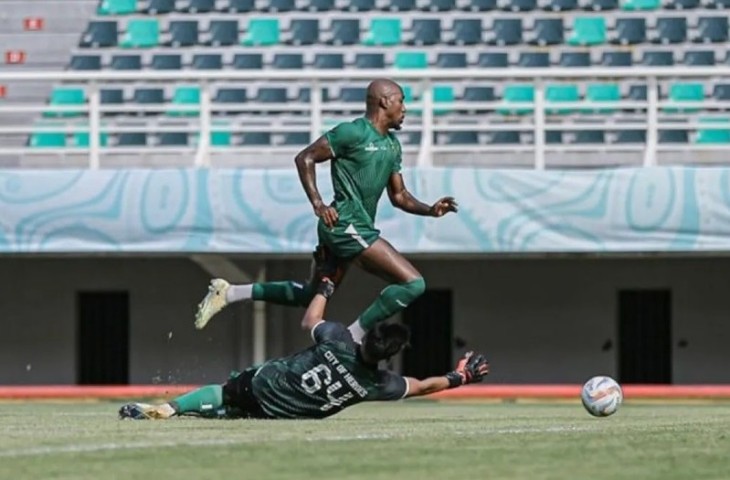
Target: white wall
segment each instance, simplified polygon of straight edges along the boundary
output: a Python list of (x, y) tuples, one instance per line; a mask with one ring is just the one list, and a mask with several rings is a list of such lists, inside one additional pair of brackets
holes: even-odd
[[(454, 289), (454, 335), (468, 341), (467, 348), (485, 351), (492, 364), (491, 382), (579, 382), (596, 373), (616, 374), (616, 349), (617, 290), (624, 288), (671, 288), (673, 297), (673, 373), (675, 383), (730, 383), (730, 348), (726, 347), (730, 339), (730, 258), (700, 259), (511, 259), (472, 261), (415, 261), (430, 287)], [(131, 379), (132, 383), (177, 382), (218, 382), (224, 380), (230, 369), (243, 367), (251, 361), (251, 305), (246, 303), (227, 310), (200, 333), (193, 328), (194, 307), (206, 291), (208, 275), (188, 259), (33, 259), (3, 258), (0, 267), (0, 384), (75, 383), (75, 291), (129, 289), (131, 302)], [(336, 296), (328, 313), (329, 318), (349, 323), (381, 291), (382, 281), (353, 270)], [(298, 328), (302, 309), (272, 306), (267, 308), (268, 354), (283, 355), (308, 344), (308, 338)], [(304, 279), (308, 270), (308, 261), (269, 262), (269, 279)], [(602, 344), (611, 339), (615, 348), (602, 352)], [(686, 348), (676, 347), (680, 338), (689, 342)]]

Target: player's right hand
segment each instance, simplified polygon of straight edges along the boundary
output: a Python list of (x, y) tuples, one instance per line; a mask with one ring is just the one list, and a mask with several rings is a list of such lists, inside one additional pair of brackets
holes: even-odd
[(338, 214), (335, 208), (328, 206), (324, 204), (319, 204), (314, 209), (316, 216), (322, 219), (328, 228), (332, 228), (337, 222), (338, 218)]
[(489, 366), (488, 362), (484, 356), (471, 351), (466, 353), (458, 363), (455, 370), (462, 378), (462, 385), (479, 382), (489, 373)]

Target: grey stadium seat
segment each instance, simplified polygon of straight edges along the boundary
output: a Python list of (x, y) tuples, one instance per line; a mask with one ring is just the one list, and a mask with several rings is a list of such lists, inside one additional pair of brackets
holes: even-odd
[(665, 17), (657, 19), (656, 27), (657, 35), (652, 39), (652, 43), (670, 44), (686, 42), (687, 36), (687, 23), (685, 17)]
[[(219, 88), (213, 100), (214, 103), (225, 104), (239, 104), (247, 102), (247, 93), (245, 89), (241, 88)], [(235, 109), (230, 109), (218, 110), (221, 114), (236, 114), (241, 112)]]
[(287, 100), (287, 89), (282, 87), (263, 87), (259, 89), (255, 98), (257, 102), (268, 103), (285, 103)]
[(435, 45), (441, 43), (441, 23), (439, 19), (414, 19), (412, 25), (412, 36), (406, 43), (410, 45)]
[(274, 56), (272, 67), (278, 69), (303, 69), (303, 59), (302, 54), (296, 53), (279, 53)]
[(192, 68), (199, 70), (219, 70), (223, 68), (221, 54), (195, 54), (192, 61)]
[(160, 104), (165, 102), (163, 89), (159, 88), (139, 88), (134, 91), (133, 100), (134, 103), (147, 104)]
[(644, 18), (621, 18), (616, 21), (616, 37), (612, 43), (625, 45), (630, 44), (630, 45), (644, 43), (646, 40), (646, 23)]
[(499, 52), (485, 52), (479, 54), (477, 61), (477, 66), (491, 68), (504, 68), (509, 65), (507, 53)]
[(370, 11), (375, 9), (375, 0), (349, 0), (348, 5), (349, 3), (349, 11)]
[(248, 146), (267, 146), (271, 144), (270, 133), (266, 132), (244, 132), (241, 136), (241, 145)]
[(381, 10), (392, 11), (397, 11), (401, 12), (415, 10), (416, 8), (415, 0), (389, 0), (381, 2)]
[(343, 102), (355, 102), (360, 103), (365, 102), (366, 98), (366, 89), (358, 87), (343, 87), (340, 92), (339, 100)]
[(188, 4), (182, 11), (193, 13), (205, 13), (215, 11), (215, 0), (189, 0)]
[(159, 54), (153, 56), (151, 64), (151, 68), (157, 70), (180, 70), (182, 67), (182, 61), (180, 55), (170, 54)]
[(375, 53), (358, 53), (355, 57), (355, 67), (359, 69), (380, 69), (385, 68), (385, 62), (383, 54)]
[(538, 45), (542, 46), (547, 45), (555, 45), (563, 43), (563, 35), (564, 29), (562, 19), (551, 19), (536, 19), (534, 23), (534, 38), (529, 43), (534, 45)]
[(253, 11), (255, 7), (255, 0), (229, 0), (229, 11), (237, 13), (248, 13)]
[(161, 132), (159, 135), (159, 145), (164, 146), (186, 146), (188, 143), (188, 134), (185, 132)]
[(74, 55), (71, 60), (69, 66), (71, 70), (101, 70), (101, 60), (100, 56), (96, 55)]
[(686, 51), (683, 61), (683, 64), (688, 65), (706, 66), (710, 66), (715, 64), (715, 52), (710, 50), (706, 51)]
[(591, 64), (591, 60), (589, 52), (562, 52), (559, 61), (559, 65), (565, 67), (589, 67)]
[(607, 66), (624, 67), (628, 66), (632, 66), (633, 61), (631, 52), (619, 51), (609, 51), (603, 53), (601, 61), (601, 65)]
[(514, 45), (522, 43), (522, 24), (520, 19), (495, 19), (493, 25), (493, 32), (494, 36), (488, 43), (492, 45)]
[(549, 54), (546, 52), (522, 52), (519, 57), (518, 64), (519, 67), (527, 67), (532, 68), (549, 67), (550, 63)]
[(461, 9), (459, 10), (480, 12), (496, 10), (497, 6), (497, 0), (464, 0), (459, 8)]
[(641, 130), (620, 130), (616, 132), (616, 138), (614, 143), (625, 144), (646, 143), (646, 132)]
[(671, 9), (677, 9), (686, 10), (698, 8), (700, 4), (700, 0), (669, 0), (665, 5), (664, 3), (664, 8)]
[(478, 133), (474, 131), (450, 131), (446, 132), (441, 132), (437, 133), (437, 144), (454, 145), (475, 145), (479, 143), (478, 137)]
[(578, 9), (578, 0), (547, 0), (543, 9), (550, 11), (569, 11)]
[(659, 130), (658, 135), (658, 139), (659, 143), (688, 143), (689, 135), (687, 130)]
[(140, 55), (114, 55), (112, 59), (110, 66), (111, 69), (116, 70), (142, 70), (142, 63)]
[(145, 146), (147, 143), (147, 138), (145, 132), (127, 132), (125, 133), (120, 133), (118, 136), (118, 146)]
[(311, 11), (330, 11), (335, 9), (335, 0), (310, 0), (307, 5), (307, 9)]
[(210, 35), (209, 44), (213, 46), (228, 46), (237, 45), (239, 41), (238, 24), (237, 20), (212, 20), (209, 27)]
[(489, 137), (488, 143), (493, 145), (510, 144), (521, 144), (520, 131), (497, 131), (492, 133)]
[(730, 100), (730, 84), (718, 84), (714, 86), (712, 96), (716, 100)]
[(481, 19), (454, 19), (452, 26), (453, 39), (449, 43), (456, 45), (474, 45), (482, 43), (482, 23)]
[(148, 5), (146, 12), (153, 15), (158, 14), (163, 14), (170, 13), (175, 11), (175, 0), (149, 0)]
[(344, 60), (342, 54), (332, 53), (317, 53), (314, 58), (313, 67), (319, 69), (340, 69), (344, 68)]
[(116, 21), (93, 21), (89, 23), (86, 31), (82, 36), (80, 46), (85, 47), (109, 47), (117, 45), (118, 35), (118, 27)]
[(360, 23), (358, 19), (334, 19), (331, 23), (331, 39), (325, 43), (333, 45), (352, 45), (360, 42)]
[(583, 10), (596, 11), (601, 11), (614, 10), (618, 8), (619, 4), (618, 0), (585, 0), (581, 3)]
[(169, 27), (171, 37), (169, 41), (168, 45), (176, 47), (181, 46), (193, 46), (198, 44), (198, 25), (197, 21), (185, 20), (181, 21), (171, 21)]
[(299, 145), (304, 146), (310, 143), (310, 132), (287, 132), (283, 134), (283, 145)]
[(728, 17), (700, 17), (698, 20), (698, 28), (697, 26), (698, 35), (693, 41), (697, 43), (723, 43), (728, 41)]
[(261, 54), (235, 54), (232, 65), (236, 69), (250, 69), (259, 70), (263, 68), (263, 59)]
[(649, 66), (670, 66), (674, 65), (674, 56), (672, 51), (645, 51), (642, 58), (642, 64)]
[(277, 12), (288, 12), (292, 11), (296, 9), (295, 0), (270, 0), (262, 5), (264, 5), (261, 9), (262, 11)]
[(451, 11), (456, 9), (456, 0), (417, 0), (416, 4), (418, 9), (422, 11)]
[(450, 52), (442, 52), (438, 54), (435, 65), (436, 68), (467, 68), (467, 62), (466, 53)]
[(290, 36), (286, 43), (294, 45), (311, 45), (319, 43), (319, 23), (317, 19), (292, 19), (290, 26)]
[(531, 11), (537, 9), (537, 0), (506, 0), (501, 8), (503, 10), (517, 12)]

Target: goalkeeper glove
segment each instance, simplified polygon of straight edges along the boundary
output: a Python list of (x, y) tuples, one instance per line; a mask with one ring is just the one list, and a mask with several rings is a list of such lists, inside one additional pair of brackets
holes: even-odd
[(470, 351), (466, 353), (458, 363), (455, 370), (446, 375), (449, 382), (449, 388), (454, 388), (462, 385), (479, 382), (489, 373), (489, 366), (488, 362), (484, 356)]

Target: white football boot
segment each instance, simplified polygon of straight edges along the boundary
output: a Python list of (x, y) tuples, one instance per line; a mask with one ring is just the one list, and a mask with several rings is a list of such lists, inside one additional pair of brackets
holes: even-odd
[(197, 312), (195, 318), (195, 327), (198, 329), (203, 329), (211, 319), (215, 315), (228, 305), (226, 295), (230, 285), (226, 280), (218, 278), (211, 281), (209, 287), (209, 291), (203, 300), (199, 303)]

